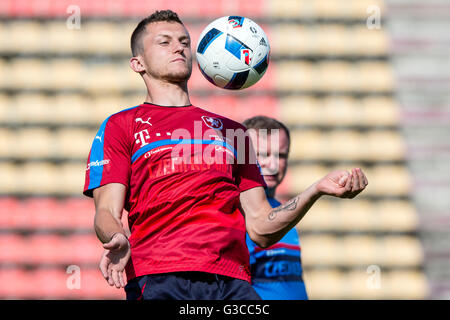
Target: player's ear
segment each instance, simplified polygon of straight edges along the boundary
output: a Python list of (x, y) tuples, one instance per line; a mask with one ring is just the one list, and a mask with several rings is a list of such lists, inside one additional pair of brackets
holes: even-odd
[(131, 69), (137, 73), (140, 73), (145, 72), (145, 68), (144, 64), (143, 64), (140, 56), (134, 56), (136, 57), (132, 57), (129, 62)]

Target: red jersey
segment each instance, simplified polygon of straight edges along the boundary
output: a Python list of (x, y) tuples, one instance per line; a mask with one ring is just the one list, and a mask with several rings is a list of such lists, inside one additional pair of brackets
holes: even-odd
[(91, 197), (93, 189), (109, 183), (122, 183), (128, 188), (124, 207), (129, 213), (131, 256), (126, 268), (127, 280), (141, 275), (185, 271), (198, 271), (219, 274), (250, 281), (249, 255), (246, 243), (246, 233), (244, 216), (239, 209), (239, 192), (265, 185), (257, 164), (252, 145), (243, 125), (224, 117), (191, 105), (182, 107), (168, 107), (145, 103), (112, 115), (104, 121), (93, 141), (87, 164), (84, 194)]

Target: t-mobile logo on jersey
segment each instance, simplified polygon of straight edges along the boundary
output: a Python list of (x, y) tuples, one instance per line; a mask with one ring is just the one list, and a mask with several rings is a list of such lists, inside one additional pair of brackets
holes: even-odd
[(141, 148), (149, 143), (145, 140), (148, 139), (150, 139), (150, 136), (147, 129), (145, 129), (141, 131), (136, 133), (135, 134), (134, 136), (136, 140), (136, 144), (141, 144)]

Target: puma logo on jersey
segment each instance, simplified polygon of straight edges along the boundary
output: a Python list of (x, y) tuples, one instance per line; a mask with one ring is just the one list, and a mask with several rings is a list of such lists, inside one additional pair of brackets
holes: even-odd
[(149, 118), (145, 121), (141, 118), (137, 118), (136, 117), (135, 122), (140, 122), (144, 124), (149, 124), (151, 126), (153, 125), (148, 121), (152, 118), (151, 117), (147, 117)]
[(97, 139), (101, 142), (102, 142), (102, 141), (103, 131), (100, 136), (98, 135), (97, 134), (94, 140)]

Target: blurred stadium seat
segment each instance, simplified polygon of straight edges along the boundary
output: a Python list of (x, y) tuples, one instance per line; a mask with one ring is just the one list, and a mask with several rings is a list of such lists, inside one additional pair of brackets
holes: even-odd
[[(0, 288), (0, 296), (4, 299), (23, 299), (29, 296), (29, 288), (33, 288), (35, 287), (30, 285), (30, 277), (29, 279), (28, 274), (25, 270), (14, 268), (0, 268), (0, 280), (3, 285)], [(40, 290), (37, 287), (36, 290)]]
[(325, 300), (328, 299), (341, 299), (346, 298), (345, 289), (345, 273), (336, 269), (317, 269), (315, 270), (306, 270), (304, 273), (304, 280), (306, 284), (308, 292), (309, 298), (314, 300), (321, 299)]
[(90, 129), (91, 130), (81, 129), (70, 128), (57, 131), (54, 136), (56, 146), (57, 153), (55, 153), (55, 157), (63, 158), (80, 159), (84, 160), (88, 157), (91, 145), (96, 133), (94, 130)]
[(23, 158), (32, 159), (48, 158), (52, 156), (55, 151), (55, 147), (52, 131), (48, 129), (44, 128), (23, 128), (15, 132), (15, 148), (12, 149), (13, 157), (18, 158), (25, 159)]
[(41, 23), (37, 21), (17, 21), (12, 21), (7, 24), (2, 23), (2, 30), (4, 27), (4, 33), (8, 35), (8, 41), (4, 42), (9, 44), (7, 46), (4, 50), (9, 53), (14, 53), (18, 52), (23, 54), (30, 52), (40, 52), (45, 42), (45, 33), (41, 31), (42, 27)]
[(17, 166), (17, 174), (16, 178), (20, 183), (20, 188), (23, 193), (28, 194), (50, 194), (54, 193), (56, 184), (60, 178), (58, 167), (45, 161), (38, 162), (30, 162), (23, 165)]
[(25, 239), (25, 237), (23, 240), (30, 249), (27, 263), (38, 265), (64, 264), (69, 262), (72, 254), (71, 252), (73, 245), (69, 247), (62, 236), (54, 234), (41, 234), (37, 233), (29, 236)]
[(12, 264), (13, 265), (18, 265), (27, 262), (31, 253), (31, 249), (29, 245), (23, 241), (23, 237), (20, 235), (12, 233), (7, 233), (5, 234), (0, 234), (0, 263), (7, 266)]

